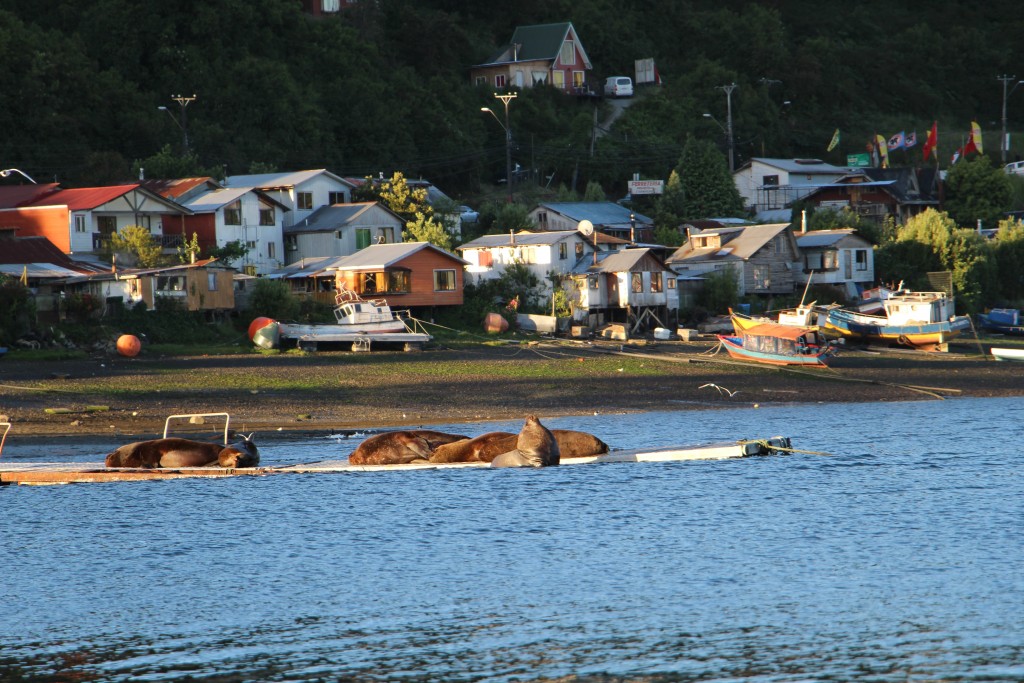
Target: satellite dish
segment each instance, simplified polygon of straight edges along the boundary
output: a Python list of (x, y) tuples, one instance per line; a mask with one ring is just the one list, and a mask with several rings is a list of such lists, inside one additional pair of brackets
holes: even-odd
[(578, 227), (578, 231), (584, 235), (588, 237), (592, 235), (594, 231), (594, 227), (591, 221), (585, 219), (579, 222)]

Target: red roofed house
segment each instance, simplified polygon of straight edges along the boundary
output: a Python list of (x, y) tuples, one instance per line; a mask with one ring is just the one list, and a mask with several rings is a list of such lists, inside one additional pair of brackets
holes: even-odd
[(503, 47), (485, 63), (473, 66), (470, 71), (471, 80), (476, 85), (487, 85), (496, 89), (531, 87), (535, 85), (547, 84), (564, 91), (577, 91), (586, 88), (586, 73), (592, 66), (572, 24), (566, 22), (560, 23), (517, 27), (509, 44)]
[(99, 260), (99, 255), (108, 249), (110, 235), (130, 225), (139, 225), (148, 229), (162, 244), (165, 249), (172, 250), (181, 244), (184, 225), (182, 219), (192, 211), (138, 184), (71, 189), (56, 189), (46, 194), (32, 197), (13, 206), (0, 205), (0, 230), (13, 230), (17, 237), (36, 236), (46, 237), (64, 253), (73, 255), (80, 260)]

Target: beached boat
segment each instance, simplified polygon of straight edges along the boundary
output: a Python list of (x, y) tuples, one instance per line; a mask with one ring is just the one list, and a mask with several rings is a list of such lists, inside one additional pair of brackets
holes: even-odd
[(430, 335), (413, 329), (407, 317), (402, 317), (392, 310), (385, 299), (364, 299), (352, 290), (342, 290), (336, 296), (335, 323), (311, 324), (284, 323), (268, 319), (264, 324), (251, 331), (252, 340), (257, 346), (270, 349), (293, 343), (305, 349), (315, 349), (318, 343), (352, 343), (353, 347), (368, 350), (372, 342), (395, 342), (420, 345), (431, 339)]
[(954, 315), (954, 298), (943, 292), (918, 292), (902, 291), (891, 296), (883, 301), (885, 315), (870, 315), (844, 308), (829, 309), (826, 322), (827, 328), (847, 339), (868, 343), (893, 344), (929, 351), (947, 351), (949, 341), (972, 329), (970, 317)]
[(984, 314), (978, 314), (978, 326), (983, 329), (1002, 334), (1017, 336), (1024, 336), (1024, 327), (1021, 323), (1020, 311), (1017, 309), (1005, 309), (995, 308)]
[(820, 306), (814, 301), (809, 304), (801, 304), (794, 308), (780, 310), (776, 318), (743, 314), (729, 309), (731, 320), (736, 334), (740, 334), (742, 330), (766, 323), (775, 323), (783, 325), (806, 328), (815, 328), (822, 332), (826, 331), (827, 312), (838, 305)]
[(1024, 362), (1024, 349), (1017, 349), (993, 347), (990, 349), (990, 353), (997, 361), (1003, 361)]
[(741, 330), (734, 336), (718, 335), (721, 344), (733, 358), (775, 365), (793, 365), (813, 367), (823, 367), (827, 365), (827, 359), (833, 352), (830, 342), (820, 331), (812, 327), (799, 327), (769, 322), (764, 322)]

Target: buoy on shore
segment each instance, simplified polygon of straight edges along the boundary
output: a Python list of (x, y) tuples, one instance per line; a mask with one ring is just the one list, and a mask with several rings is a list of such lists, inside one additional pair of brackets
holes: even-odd
[(484, 326), (485, 331), (489, 333), (501, 333), (507, 331), (509, 326), (508, 322), (504, 317), (497, 313), (491, 312), (485, 317)]
[(141, 351), (141, 341), (134, 335), (126, 334), (120, 336), (116, 342), (116, 348), (119, 354), (126, 357), (135, 357)]
[(256, 317), (250, 324), (248, 328), (248, 336), (251, 341), (253, 341), (256, 334), (259, 330), (276, 321), (267, 317)]

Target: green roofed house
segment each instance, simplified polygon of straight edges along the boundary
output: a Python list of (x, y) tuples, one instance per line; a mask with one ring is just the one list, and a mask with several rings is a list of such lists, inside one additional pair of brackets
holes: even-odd
[(587, 72), (593, 68), (571, 22), (517, 27), (508, 45), (503, 46), (484, 63), (471, 67), (470, 76), (474, 85), (487, 86), (500, 90), (511, 88), (521, 89), (543, 84), (552, 86), (566, 92), (581, 93), (590, 90), (587, 81)]

